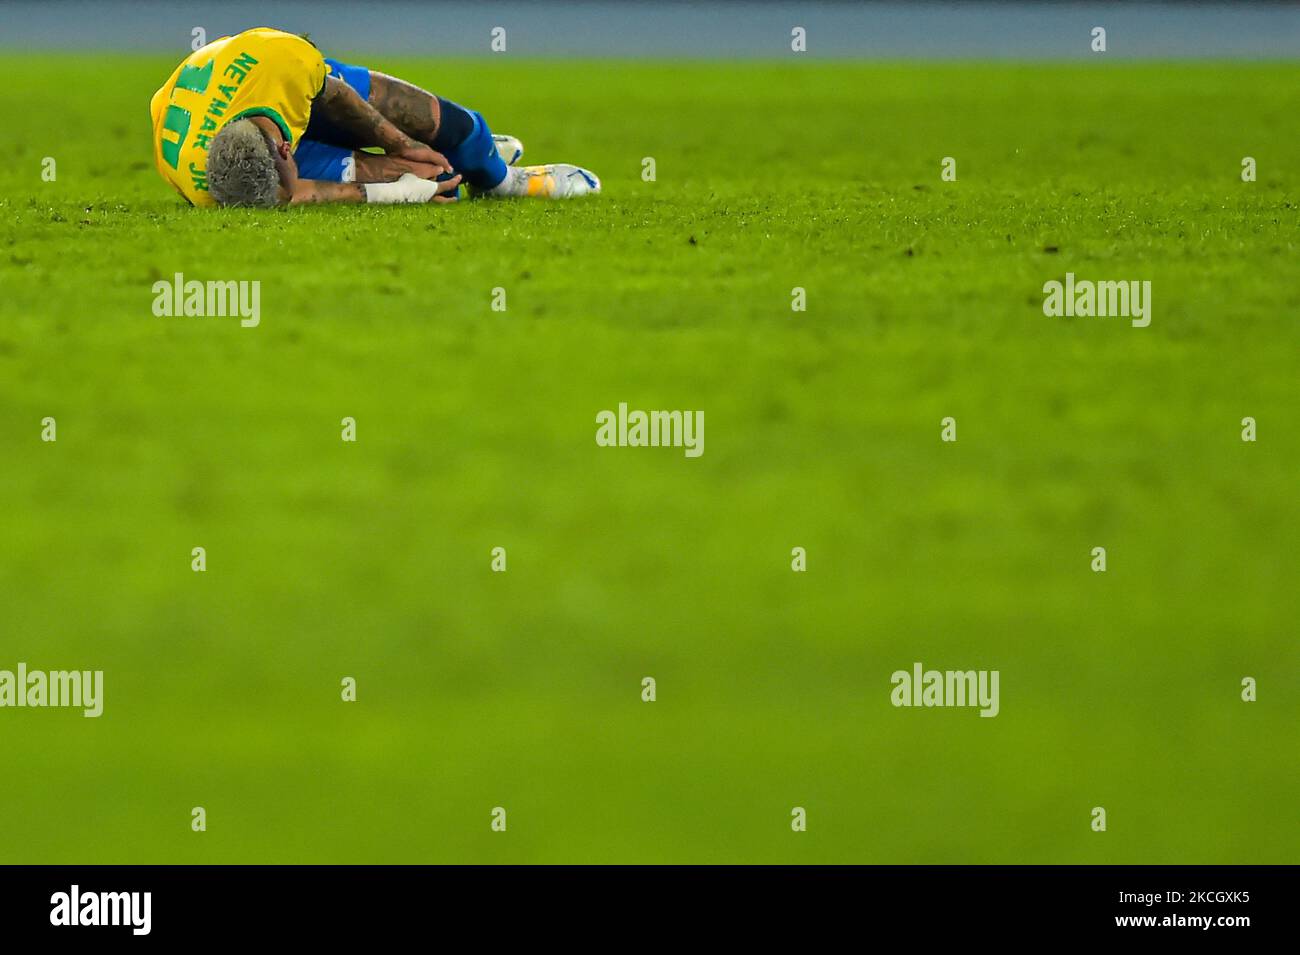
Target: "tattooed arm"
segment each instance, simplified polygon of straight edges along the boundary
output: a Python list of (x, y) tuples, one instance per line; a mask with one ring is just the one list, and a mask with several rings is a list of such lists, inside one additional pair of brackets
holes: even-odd
[(295, 204), (337, 202), (352, 203), (366, 203), (366, 196), (363, 186), (359, 183), (343, 183), (319, 180), (298, 179), (294, 184), (289, 202)]
[(374, 203), (383, 204), (406, 203), (446, 203), (454, 201), (454, 194), (460, 182), (460, 176), (437, 182), (418, 176), (410, 171), (394, 177), (396, 181), (342, 183), (314, 180), (297, 180), (290, 200), (291, 204), (331, 203)]
[(363, 143), (383, 148), (386, 154), (421, 163), (427, 163), (437, 168), (439, 173), (453, 171), (445, 157), (430, 147), (413, 139), (382, 115), (344, 82), (332, 76), (328, 76), (323, 89), (312, 107), (322, 109), (327, 118), (356, 136)]
[(394, 181), (340, 183), (316, 180), (297, 180), (290, 199), (291, 204), (332, 203), (372, 203), (383, 204), (406, 203), (446, 203), (454, 201), (453, 195), (462, 179), (459, 175), (437, 183), (408, 171), (394, 176)]
[(422, 178), (435, 179), (441, 171), (428, 163), (416, 162), (383, 154), (377, 154), (358, 151), (353, 153), (355, 165), (355, 183), (378, 183), (396, 181), (403, 173), (410, 172)]

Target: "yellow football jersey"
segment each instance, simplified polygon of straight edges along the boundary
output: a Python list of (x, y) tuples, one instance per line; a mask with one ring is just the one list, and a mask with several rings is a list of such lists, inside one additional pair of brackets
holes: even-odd
[(207, 152), (213, 137), (226, 122), (251, 115), (262, 115), (274, 120), (289, 144), (296, 147), (307, 126), (313, 99), (322, 91), (328, 70), (321, 53), (304, 38), (270, 28), (258, 28), (217, 40), (197, 50), (183, 62), (151, 99), (155, 158), (159, 174), (191, 203), (201, 206), (216, 205), (207, 188), (206, 170)]

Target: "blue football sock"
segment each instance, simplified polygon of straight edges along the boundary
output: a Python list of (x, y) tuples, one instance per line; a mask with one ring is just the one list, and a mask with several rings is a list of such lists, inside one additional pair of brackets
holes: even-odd
[(497, 153), (490, 128), (481, 114), (439, 97), (441, 109), (441, 120), (438, 133), (431, 144), (446, 156), (456, 173), (463, 177), (463, 182), (483, 190), (489, 189), (501, 183), (507, 175), (507, 167)]

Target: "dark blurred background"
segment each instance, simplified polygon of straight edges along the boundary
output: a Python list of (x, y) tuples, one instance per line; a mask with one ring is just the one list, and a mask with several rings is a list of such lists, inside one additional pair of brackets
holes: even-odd
[[(260, 24), (311, 33), (331, 48), (401, 54), (489, 54), (489, 31), (498, 26), (506, 27), (509, 52), (527, 56), (748, 58), (788, 56), (791, 26), (806, 28), (810, 52), (821, 58), (955, 58), (1053, 60), (1096, 56), (1088, 46), (1092, 27), (1107, 28), (1107, 57), (1152, 59), (1181, 58), (1277, 59), (1295, 57), (1300, 50), (1300, 5), (1274, 2), (1197, 3), (887, 2), (876, 3), (724, 2), (614, 2), (610, 0), (555, 2), (338, 2), (327, 0), (278, 2), (165, 0), (49, 0), (0, 4), (0, 47), (29, 49), (168, 50), (201, 25), (210, 39)], [(139, 29), (142, 10), (148, 10), (149, 30)]]

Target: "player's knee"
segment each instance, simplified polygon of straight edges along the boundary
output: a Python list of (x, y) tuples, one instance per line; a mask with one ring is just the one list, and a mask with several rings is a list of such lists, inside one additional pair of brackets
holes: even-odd
[(430, 145), (435, 149), (442, 152), (455, 149), (465, 143), (474, 132), (475, 124), (472, 114), (454, 102), (438, 97), (441, 116), (437, 131)]

